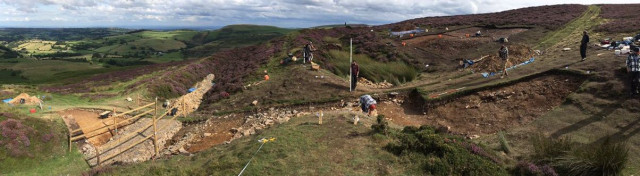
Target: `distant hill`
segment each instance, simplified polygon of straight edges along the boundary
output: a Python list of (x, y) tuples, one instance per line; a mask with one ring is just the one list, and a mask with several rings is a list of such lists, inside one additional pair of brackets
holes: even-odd
[(202, 32), (192, 38), (193, 44), (197, 44), (202, 43), (202, 45), (188, 49), (183, 53), (188, 57), (201, 57), (208, 56), (218, 51), (228, 49), (253, 45), (273, 39), (284, 35), (298, 29), (293, 29), (281, 28), (273, 26), (255, 25), (232, 25), (226, 26), (218, 30)]
[(101, 38), (103, 37), (121, 34), (130, 31), (129, 29), (115, 28), (0, 28), (0, 41), (5, 41), (10, 42), (23, 40), (28, 39), (36, 39), (58, 41), (67, 41), (89, 39)]
[[(330, 25), (324, 25), (312, 27), (309, 28), (313, 29), (317, 29), (328, 28), (341, 27), (345, 27), (345, 24), (334, 24)], [(367, 27), (371, 25), (363, 24), (346, 24), (346, 26), (355, 27)]]

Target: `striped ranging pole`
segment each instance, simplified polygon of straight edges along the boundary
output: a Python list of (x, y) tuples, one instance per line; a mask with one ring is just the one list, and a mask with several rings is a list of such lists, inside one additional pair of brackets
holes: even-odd
[(349, 88), (350, 92), (354, 90), (352, 90), (353, 81), (353, 77), (352, 79), (353, 75), (351, 66), (352, 60), (352, 38), (350, 38), (350, 59), (349, 64), (348, 62), (350, 72), (349, 79), (350, 85), (349, 83)]

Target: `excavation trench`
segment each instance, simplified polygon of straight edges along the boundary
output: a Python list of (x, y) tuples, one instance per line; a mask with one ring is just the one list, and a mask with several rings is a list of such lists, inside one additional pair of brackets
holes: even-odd
[(396, 124), (406, 126), (413, 126), (428, 125), (448, 128), (451, 132), (465, 135), (488, 134), (514, 127), (527, 124), (564, 102), (566, 97), (577, 89), (586, 80), (585, 76), (575, 74), (545, 73), (520, 80), (500, 86), (493, 86), (489, 88), (481, 88), (476, 91), (461, 92), (457, 95), (435, 101), (423, 101), (416, 91), (409, 94), (406, 103), (401, 104), (384, 102), (379, 105), (378, 112)]

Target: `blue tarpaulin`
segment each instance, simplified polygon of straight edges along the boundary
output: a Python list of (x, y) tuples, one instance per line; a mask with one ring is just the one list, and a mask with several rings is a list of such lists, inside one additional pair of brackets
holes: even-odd
[(12, 100), (14, 99), (10, 98), (8, 99), (4, 99), (3, 101), (4, 103), (8, 103)]
[(196, 90), (196, 88), (192, 88), (188, 89), (188, 92), (190, 93)]
[[(507, 70), (511, 70), (516, 68), (517, 67), (529, 64), (534, 62), (535, 60), (535, 58), (533, 57), (528, 60), (522, 63), (515, 65), (514, 65), (511, 67), (507, 68)], [(495, 76), (497, 74), (502, 73), (502, 71), (497, 71), (499, 72), (494, 72), (486, 73), (488, 72), (481, 73), (482, 76), (486, 78), (490, 77), (491, 76)]]
[(414, 30), (403, 31), (397, 32), (391, 32), (391, 35), (397, 35), (395, 36), (400, 35), (410, 34), (414, 33), (412, 34), (421, 33), (425, 31), (420, 29), (416, 29)]

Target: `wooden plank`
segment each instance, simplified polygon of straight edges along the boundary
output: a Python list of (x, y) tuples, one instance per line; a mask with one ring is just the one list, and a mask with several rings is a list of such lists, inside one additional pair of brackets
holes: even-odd
[[(123, 113), (118, 114), (111, 117), (108, 118), (114, 118), (128, 114), (132, 112), (134, 112), (150, 106), (156, 103), (152, 103), (139, 107), (138, 108), (123, 112)], [(72, 133), (72, 134), (75, 133), (82, 131), (82, 128), (78, 128), (80, 129), (73, 130)], [(93, 125), (92, 128), (96, 126), (98, 125)], [(107, 117), (106, 119), (108, 119)]]

